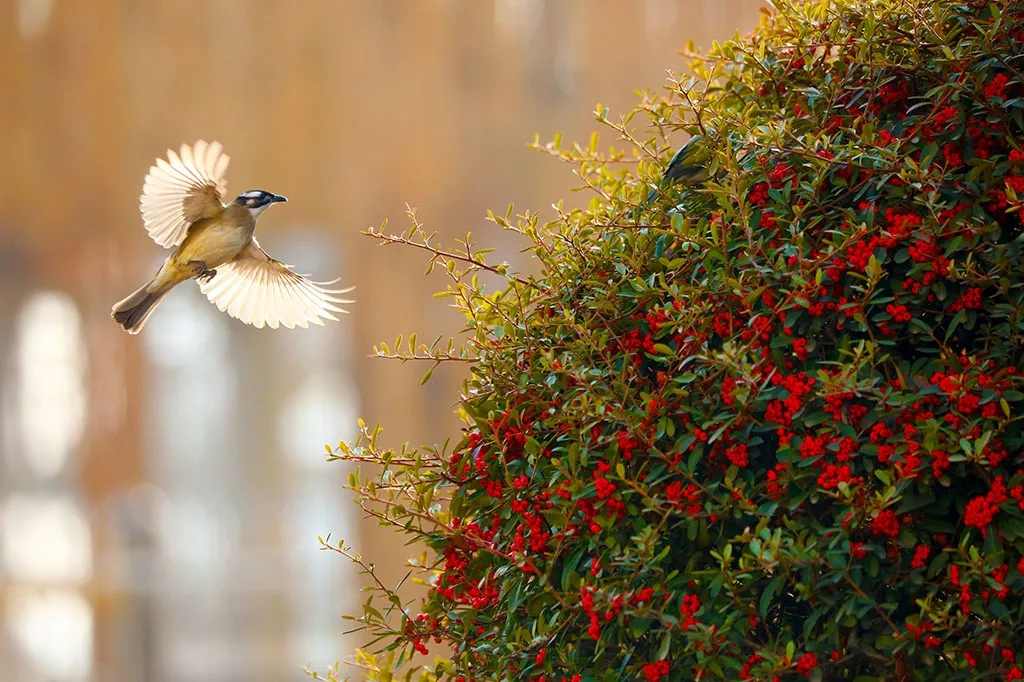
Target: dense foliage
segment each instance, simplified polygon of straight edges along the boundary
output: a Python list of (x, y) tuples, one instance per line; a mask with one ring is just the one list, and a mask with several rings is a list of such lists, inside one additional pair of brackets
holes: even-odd
[[(561, 680), (1021, 679), (1024, 662), (1024, 484), (1021, 419), (1024, 407), (1024, 261), (1020, 209), (1024, 194), (1024, 1), (853, 1), (779, 4), (753, 35), (722, 44), (694, 61), (694, 80), (681, 80), (616, 124), (598, 116), (630, 144), (625, 152), (548, 145), (547, 150), (576, 164), (594, 201), (541, 228), (532, 216), (494, 221), (528, 237), (540, 274), (527, 277), (487, 263), (468, 241), (451, 253), (434, 246), (418, 226), (402, 237), (376, 236), (427, 247), (453, 280), (448, 293), (468, 317), (467, 351), (412, 345), (411, 356), (472, 363), (461, 406), (468, 428), (457, 448), (393, 451), (378, 448), (373, 430), (357, 444), (342, 445), (339, 458), (385, 463), (382, 477), (352, 482), (365, 509), (428, 544), (419, 574), (430, 586), (425, 600), (409, 607), (381, 584), (387, 603), (369, 601), (361, 623), (395, 652), (390, 667), (438, 642), (427, 677), (449, 680)], [(707, 150), (707, 181), (697, 186), (659, 185), (657, 179), (681, 132), (700, 135)], [(482, 271), (508, 282), (497, 294), (484, 293)], [(655, 137), (640, 141), (631, 125), (647, 115)], [(653, 186), (659, 193), (648, 207), (640, 201)]]

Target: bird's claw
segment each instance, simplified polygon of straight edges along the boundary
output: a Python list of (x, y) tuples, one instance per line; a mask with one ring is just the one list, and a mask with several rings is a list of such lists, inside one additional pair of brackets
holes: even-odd
[(201, 282), (205, 283), (210, 281), (217, 273), (216, 269), (209, 269), (204, 261), (190, 261), (189, 264), (191, 266), (193, 273), (192, 277)]

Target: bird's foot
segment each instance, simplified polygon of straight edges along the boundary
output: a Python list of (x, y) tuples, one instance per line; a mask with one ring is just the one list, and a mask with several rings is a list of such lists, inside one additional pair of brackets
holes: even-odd
[(187, 264), (192, 268), (192, 277), (197, 280), (205, 283), (210, 281), (217, 273), (216, 269), (209, 269), (207, 266), (205, 261), (191, 261)]

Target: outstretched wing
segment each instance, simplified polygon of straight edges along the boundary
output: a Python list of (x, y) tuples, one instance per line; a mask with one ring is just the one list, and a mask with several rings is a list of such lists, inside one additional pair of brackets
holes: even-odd
[(223, 209), (223, 195), (226, 185), (224, 174), (230, 160), (218, 142), (209, 143), (200, 140), (192, 147), (182, 144), (179, 155), (168, 149), (167, 160), (158, 159), (146, 177), (140, 201), (140, 207), (144, 224), (149, 234), (157, 244), (166, 248), (175, 247), (183, 241), (191, 224), (203, 218), (215, 216)]
[(245, 323), (261, 328), (265, 325), (276, 330), (280, 324), (286, 328), (305, 327), (311, 322), (322, 326), (323, 319), (338, 320), (332, 313), (347, 313), (339, 305), (354, 302), (338, 296), (353, 289), (326, 289), (332, 282), (314, 282), (292, 271), (289, 266), (271, 257), (254, 240), (237, 259), (216, 268), (216, 276), (205, 282), (200, 282), (200, 289), (220, 310)]

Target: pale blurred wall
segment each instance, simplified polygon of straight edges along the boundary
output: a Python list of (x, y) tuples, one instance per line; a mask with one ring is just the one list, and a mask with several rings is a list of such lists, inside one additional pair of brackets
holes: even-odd
[[(676, 51), (690, 38), (704, 45), (756, 24), (759, 0), (433, 0), (428, 2), (276, 0), (0, 0), (0, 682), (299, 680), (304, 663), (320, 669), (349, 652), (339, 615), (356, 609), (358, 580), (339, 558), (316, 552), (316, 534), (344, 536), (395, 577), (409, 551), (361, 520), (339, 490), (345, 470), (322, 462), (320, 444), (351, 436), (356, 416), (386, 424), (387, 443), (439, 441), (458, 432), (450, 410), (461, 377), (441, 370), (421, 389), (421, 368), (367, 360), (372, 344), (414, 330), (423, 338), (456, 331), (460, 320), (430, 293), (444, 287), (443, 278), (423, 279), (423, 254), (380, 247), (358, 232), (385, 219), (403, 230), (406, 201), (445, 239), (471, 231), (521, 268), (517, 244), (482, 220), (487, 208), (545, 209), (560, 198), (579, 203), (570, 169), (524, 147), (535, 132), (586, 141), (596, 101), (622, 113), (637, 101), (633, 89), (662, 87), (667, 68), (683, 68)], [(357, 287), (354, 313), (332, 328), (273, 332), (250, 329), (216, 312), (190, 284), (170, 296), (141, 337), (129, 337), (109, 322), (109, 306), (148, 276), (163, 256), (141, 229), (136, 203), (144, 175), (156, 154), (196, 138), (219, 139), (230, 153), (229, 192), (262, 187), (290, 197), (259, 221), (264, 247), (321, 279), (339, 275)]]

